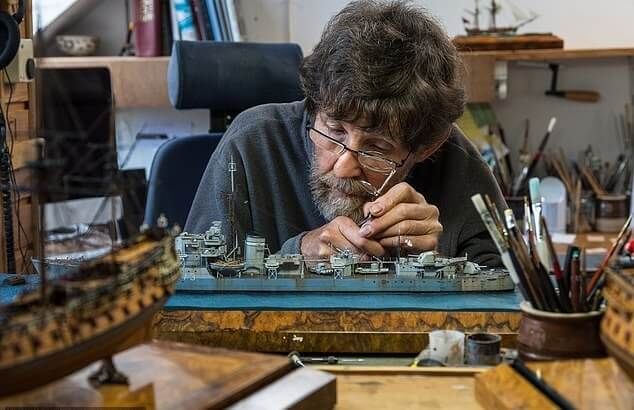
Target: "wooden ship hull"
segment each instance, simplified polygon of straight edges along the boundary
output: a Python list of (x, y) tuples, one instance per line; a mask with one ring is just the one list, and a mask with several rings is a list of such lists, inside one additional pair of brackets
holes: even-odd
[(613, 356), (630, 378), (634, 379), (634, 275), (623, 272), (618, 272), (607, 270), (607, 284), (603, 291), (604, 296), (607, 302), (607, 309), (601, 324), (601, 338), (609, 354)]
[(77, 272), (51, 281), (48, 285), (46, 307), (41, 302), (40, 290), (27, 290), (18, 300), (0, 310), (0, 381), (0, 396), (10, 395), (31, 389), (63, 377), (96, 361), (109, 358), (116, 353), (151, 339), (151, 324), (153, 316), (173, 292), (180, 273), (179, 263), (175, 252), (171, 235), (163, 230), (156, 230), (150, 233), (143, 233), (133, 242), (81, 267)]

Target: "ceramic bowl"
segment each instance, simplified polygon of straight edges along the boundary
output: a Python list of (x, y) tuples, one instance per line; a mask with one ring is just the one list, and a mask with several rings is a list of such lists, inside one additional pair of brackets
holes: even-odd
[(96, 51), (99, 41), (98, 37), (85, 35), (60, 35), (56, 37), (58, 49), (67, 55), (74, 56), (88, 56), (93, 55)]

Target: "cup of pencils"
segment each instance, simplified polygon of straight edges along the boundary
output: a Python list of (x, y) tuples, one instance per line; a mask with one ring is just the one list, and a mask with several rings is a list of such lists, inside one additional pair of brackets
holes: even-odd
[(529, 181), (530, 197), (524, 197), (524, 230), (519, 226), (511, 209), (500, 212), (488, 197), (477, 194), (471, 198), (482, 220), (498, 249), (503, 263), (524, 299), (521, 305), (522, 319), (520, 324), (518, 353), (522, 358), (530, 360), (546, 360), (605, 356), (605, 351), (600, 339), (600, 323), (604, 308), (602, 291), (605, 281), (604, 272), (615, 253), (627, 240), (631, 217), (626, 220), (615, 242), (604, 258), (598, 269), (592, 274), (586, 272), (584, 252), (579, 247), (569, 246), (563, 268), (560, 264), (544, 217), (538, 179), (534, 178)]

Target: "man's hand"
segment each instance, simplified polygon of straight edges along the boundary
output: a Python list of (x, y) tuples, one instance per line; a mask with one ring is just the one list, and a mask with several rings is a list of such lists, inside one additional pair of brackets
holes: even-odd
[(434, 250), (438, 243), (438, 237), (442, 232), (443, 228), (439, 221), (439, 212), (438, 208), (427, 203), (423, 195), (418, 192), (405, 182), (401, 182), (393, 187), (387, 192), (375, 200), (364, 205), (364, 215), (372, 214), (373, 219), (363, 225), (359, 231), (360, 236), (378, 241), (382, 247), (395, 248), (399, 246), (399, 236), (400, 238), (400, 245), (412, 250), (423, 251)]
[(337, 249), (347, 249), (358, 255), (368, 254), (379, 257), (385, 255), (385, 248), (375, 240), (364, 237), (359, 233), (359, 228), (353, 220), (347, 217), (339, 216), (327, 224), (321, 227), (309, 232), (302, 238), (301, 245), (301, 253), (306, 257), (323, 258), (332, 254)]

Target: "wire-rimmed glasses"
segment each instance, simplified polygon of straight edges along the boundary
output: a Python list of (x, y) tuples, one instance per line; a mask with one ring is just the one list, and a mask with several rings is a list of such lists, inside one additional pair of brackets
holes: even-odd
[[(364, 180), (359, 181), (367, 192), (371, 194), (374, 198), (381, 195), (391, 179), (395, 174), (397, 170), (403, 166), (411, 154), (411, 149), (408, 153), (406, 158), (399, 163), (384, 157), (381, 153), (373, 151), (355, 150), (329, 136), (310, 125), (306, 126), (310, 138), (317, 147), (341, 157), (346, 150), (356, 154), (360, 165), (364, 168), (369, 170), (387, 176), (383, 183), (378, 189), (368, 182)], [(314, 130), (314, 134), (309, 132)]]

